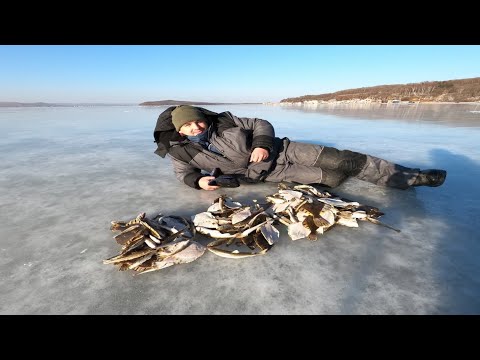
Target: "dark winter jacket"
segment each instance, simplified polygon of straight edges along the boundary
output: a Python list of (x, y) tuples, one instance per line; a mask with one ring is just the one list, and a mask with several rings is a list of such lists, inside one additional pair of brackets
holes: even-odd
[[(223, 174), (238, 174), (254, 181), (263, 181), (274, 165), (282, 140), (275, 137), (273, 127), (268, 121), (256, 118), (240, 118), (228, 112), (217, 113), (198, 107), (207, 117), (209, 125), (209, 140), (223, 155), (219, 155), (204, 148), (200, 144), (191, 142), (176, 131), (172, 123), (171, 112), (176, 108), (172, 105), (159, 115), (154, 132), (154, 137), (157, 147), (155, 153), (164, 158), (168, 154), (171, 159), (177, 179), (194, 188), (199, 189), (198, 180), (205, 175), (201, 171), (208, 173), (212, 172), (214, 168), (219, 168)], [(249, 162), (251, 151), (258, 147), (269, 149), (269, 157), (261, 162)]]

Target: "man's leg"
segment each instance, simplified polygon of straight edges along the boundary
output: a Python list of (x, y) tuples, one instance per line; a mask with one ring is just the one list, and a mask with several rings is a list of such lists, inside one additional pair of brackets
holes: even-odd
[(316, 183), (332, 187), (336, 187), (349, 177), (340, 171), (316, 167), (314, 165), (321, 153), (324, 147), (320, 145), (309, 144), (296, 142), (290, 142), (284, 151), (280, 153), (277, 159), (275, 168), (265, 180), (274, 182), (287, 181), (292, 181), (307, 184), (312, 184)]
[(370, 155), (366, 155), (366, 164), (355, 177), (361, 180), (364, 180), (378, 185), (392, 187), (402, 189), (406, 189), (412, 186), (420, 173), (420, 168), (408, 168)]
[[(418, 168), (408, 168), (377, 157), (347, 150), (339, 150), (335, 148), (312, 144), (297, 142), (290, 142), (286, 150), (280, 154), (279, 161), (291, 164), (297, 164), (309, 167), (324, 169), (323, 179), (320, 181), (311, 181), (310, 183), (316, 182), (333, 187), (337, 186), (350, 176), (378, 185), (392, 187), (402, 189), (406, 189), (412, 186), (438, 186), (444, 183), (446, 175), (445, 170), (426, 170), (422, 171)], [(292, 176), (300, 176), (290, 172), (288, 173)], [(289, 180), (294, 181), (302, 182), (297, 180)], [(298, 171), (302, 171), (299, 167)]]
[(347, 175), (378, 185), (392, 187), (402, 189), (406, 189), (412, 186), (440, 186), (444, 182), (446, 175), (446, 171), (433, 169), (421, 171), (419, 168), (410, 168), (373, 156), (347, 150), (340, 150), (329, 147), (324, 147), (315, 165), (323, 168), (332, 169), (343, 172)]
[(437, 187), (443, 184), (446, 178), (446, 171), (434, 169), (425, 170), (421, 170), (418, 168), (408, 168), (370, 155), (366, 155), (366, 163), (364, 167), (355, 177), (359, 179), (364, 180), (379, 185), (402, 189), (406, 189), (410, 187), (423, 186)]
[(340, 171), (344, 173), (349, 176), (354, 176), (360, 173), (361, 170), (365, 167), (367, 160), (367, 155), (361, 153), (355, 152), (348, 150), (339, 150), (335, 148), (331, 147), (323, 147), (322, 151), (315, 163), (314, 166)]
[(303, 184), (319, 184), (334, 188), (339, 185), (349, 177), (342, 173), (332, 170), (309, 166), (291, 163), (282, 165), (277, 165), (275, 169), (268, 175), (265, 181), (272, 182), (282, 182), (280, 181), (297, 182)]

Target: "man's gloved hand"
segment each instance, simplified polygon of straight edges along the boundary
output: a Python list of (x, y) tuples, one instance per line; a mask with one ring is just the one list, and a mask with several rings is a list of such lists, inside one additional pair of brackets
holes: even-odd
[(230, 187), (238, 187), (241, 185), (240, 184), (236, 177), (231, 175), (223, 175), (219, 168), (216, 168), (209, 174), (215, 178), (209, 180), (208, 183), (209, 186)]
[(216, 179), (212, 176), (206, 176), (199, 179), (198, 184), (201, 189), (211, 191), (216, 190), (220, 187), (219, 186), (209, 185), (209, 182), (214, 180)]
[(229, 187), (238, 187), (241, 185), (240, 184), (236, 177), (229, 175), (221, 175), (210, 181), (209, 180), (208, 185), (212, 186)]

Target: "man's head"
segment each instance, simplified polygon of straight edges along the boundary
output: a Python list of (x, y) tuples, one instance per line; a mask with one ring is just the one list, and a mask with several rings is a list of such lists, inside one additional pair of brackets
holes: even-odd
[(207, 117), (196, 107), (187, 105), (183, 105), (178, 107), (172, 111), (172, 122), (178, 132), (183, 135), (190, 136), (194, 136), (199, 134), (208, 128), (207, 121)]

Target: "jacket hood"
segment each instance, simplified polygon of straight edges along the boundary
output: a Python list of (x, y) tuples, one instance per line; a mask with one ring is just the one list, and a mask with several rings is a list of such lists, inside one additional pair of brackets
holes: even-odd
[[(154, 131), (154, 140), (157, 144), (157, 149), (155, 153), (163, 158), (165, 157), (171, 147), (172, 143), (183, 141), (184, 137), (177, 132), (172, 122), (172, 117), (171, 112), (178, 106), (171, 106), (165, 110), (159, 115)], [(205, 114), (210, 121), (209, 122), (211, 123), (210, 117), (215, 117), (219, 114), (200, 107), (197, 107), (201, 112)]]

